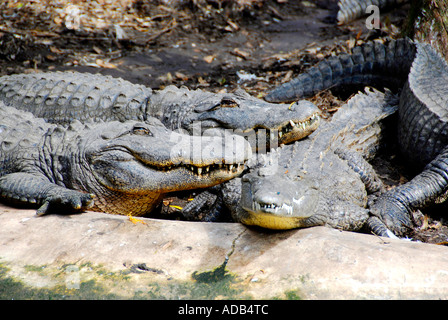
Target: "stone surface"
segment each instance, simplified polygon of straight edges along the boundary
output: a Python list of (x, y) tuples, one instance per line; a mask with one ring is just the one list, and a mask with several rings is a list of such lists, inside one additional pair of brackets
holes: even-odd
[(206, 299), (239, 298), (269, 299), (274, 298), (336, 299), (448, 299), (448, 247), (406, 241), (381, 238), (371, 235), (340, 231), (324, 227), (319, 227), (283, 232), (269, 232), (230, 223), (206, 223), (142, 219), (143, 223), (134, 223), (127, 217), (91, 212), (71, 216), (54, 215), (36, 217), (33, 210), (20, 210), (0, 205), (0, 264), (5, 271), (2, 278), (20, 282), (27, 290), (47, 288), (68, 288), (63, 297), (81, 297), (75, 293), (85, 282), (94, 281), (96, 288), (103, 288), (95, 298), (106, 297), (110, 293), (122, 298), (202, 298)]

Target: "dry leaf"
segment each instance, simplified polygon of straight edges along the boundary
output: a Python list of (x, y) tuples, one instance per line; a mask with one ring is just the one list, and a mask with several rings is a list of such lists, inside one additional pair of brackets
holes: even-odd
[(116, 65), (113, 64), (109, 62), (106, 62), (101, 59), (96, 59), (96, 63), (99, 67), (106, 68), (110, 69), (117, 68)]
[(184, 74), (180, 72), (176, 72), (175, 75), (176, 78), (180, 80), (186, 81), (188, 80), (188, 76), (187, 76)]
[(57, 57), (53, 55), (48, 54), (47, 56), (46, 54), (46, 59), (50, 61), (56, 61), (57, 59)]
[(96, 46), (93, 46), (92, 48), (95, 53), (100, 54), (104, 54), (103, 50), (100, 48)]
[(64, 52), (58, 48), (54, 46), (50, 46), (50, 51), (53, 53), (61, 54)]
[(290, 81), (292, 79), (293, 71), (291, 70), (289, 70), (281, 81), (281, 83), (285, 83)]
[[(230, 20), (225, 21), (228, 23), (233, 30), (238, 31), (240, 29), (238, 25), (234, 22)], [(228, 29), (227, 31), (229, 31)], [(230, 31), (232, 31), (231, 29)]]
[(232, 53), (233, 54), (246, 60), (249, 58), (250, 54), (237, 48), (235, 48)]
[(208, 63), (212, 63), (215, 58), (215, 55), (209, 55), (204, 57), (204, 61)]

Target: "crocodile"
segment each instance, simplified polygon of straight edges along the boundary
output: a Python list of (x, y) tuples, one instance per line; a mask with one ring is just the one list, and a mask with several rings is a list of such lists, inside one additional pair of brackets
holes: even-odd
[(305, 100), (289, 104), (273, 104), (251, 96), (240, 88), (233, 93), (215, 93), (199, 90), (190, 90), (184, 87), (169, 86), (162, 90), (155, 91), (143, 85), (133, 84), (123, 79), (95, 74), (72, 72), (40, 72), (29, 74), (17, 74), (0, 77), (0, 100), (6, 104), (29, 112), (52, 123), (66, 124), (75, 119), (84, 122), (88, 120), (119, 121), (132, 120), (145, 121), (153, 117), (159, 119), (170, 130), (182, 129), (194, 134), (200, 134), (208, 129), (215, 128), (229, 129), (246, 137), (254, 147), (264, 150), (273, 146), (292, 142), (301, 139), (317, 129), (319, 109), (313, 104)]
[(247, 225), (253, 225), (270, 229), (288, 229), (324, 225), (340, 229), (353, 231), (368, 230), (382, 236), (392, 235), (379, 218), (370, 214), (368, 204), (385, 190), (383, 183), (367, 160), (375, 156), (382, 138), (383, 121), (396, 112), (398, 100), (395, 96), (366, 88), (365, 93), (359, 93), (353, 97), (335, 113), (330, 121), (323, 122), (317, 130), (305, 139), (291, 144), (282, 146), (268, 154), (264, 162), (257, 162), (239, 181), (235, 179), (224, 184), (223, 199), (234, 220)]
[(186, 135), (168, 130), (161, 122), (153, 118), (145, 122), (129, 120), (121, 122), (116, 121), (85, 123), (75, 120), (66, 126), (50, 123), (29, 113), (0, 103), (0, 197), (3, 201), (37, 207), (37, 215), (55, 212), (70, 213), (90, 209), (95, 211), (138, 216), (149, 214), (159, 203), (163, 195), (171, 191), (210, 187), (236, 177), (243, 171), (244, 163), (251, 155), (250, 144), (242, 137), (237, 135), (215, 136), (202, 136)]
[(345, 24), (369, 13), (367, 10), (369, 6), (373, 5), (377, 7), (381, 10), (386, 9), (400, 5), (409, 2), (406, 0), (339, 0), (338, 5), (339, 9), (337, 13), (337, 21), (339, 25)]
[(306, 73), (301, 75), (290, 84), (272, 93), (273, 100), (289, 100), (292, 92), (295, 98), (311, 95), (324, 89), (342, 87), (346, 89), (358, 85), (371, 85), (381, 87), (397, 88), (401, 92), (398, 110), (397, 137), (400, 152), (406, 160), (406, 166), (416, 174), (411, 180), (386, 192), (377, 199), (370, 208), (371, 213), (380, 218), (397, 235), (402, 236), (407, 234), (414, 226), (411, 213), (415, 210), (445, 201), (448, 188), (448, 119), (447, 115), (448, 105), (448, 64), (429, 44), (412, 41), (408, 39), (400, 39), (384, 44), (375, 42), (354, 48), (351, 54), (346, 54), (322, 61)]

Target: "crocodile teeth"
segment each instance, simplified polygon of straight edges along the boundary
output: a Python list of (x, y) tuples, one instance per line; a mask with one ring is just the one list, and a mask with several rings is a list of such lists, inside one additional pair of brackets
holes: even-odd
[[(244, 164), (240, 163), (236, 163), (238, 164), (214, 164), (207, 166), (201, 167), (197, 167), (193, 165), (186, 165), (186, 169), (198, 175), (207, 174), (214, 171), (215, 170), (225, 169), (229, 172), (236, 172), (241, 169), (244, 168)], [(163, 169), (164, 170), (166, 171), (172, 168), (172, 166), (169, 166)]]
[(290, 120), (289, 121), (291, 126), (294, 127), (295, 125), (294, 121)]

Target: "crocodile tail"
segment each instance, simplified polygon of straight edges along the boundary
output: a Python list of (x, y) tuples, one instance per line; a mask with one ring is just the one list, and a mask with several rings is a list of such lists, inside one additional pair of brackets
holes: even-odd
[(323, 60), (306, 72), (301, 74), (289, 82), (278, 87), (269, 93), (265, 98), (268, 102), (286, 102), (313, 96), (319, 92), (328, 89), (335, 89), (342, 92), (347, 91), (351, 93), (356, 92), (354, 89), (360, 90), (365, 86), (372, 86), (380, 88), (386, 87), (392, 89), (401, 88), (405, 82), (415, 56), (416, 50), (415, 44), (410, 39), (406, 38), (405, 39), (393, 40), (387, 44), (383, 44), (378, 42), (370, 42), (358, 47), (353, 48), (351, 54), (343, 54)]
[(417, 168), (421, 168), (432, 160), (445, 148), (448, 137), (448, 65), (444, 59), (430, 44), (422, 43), (417, 43), (417, 55), (412, 65), (408, 80), (402, 91), (400, 98), (398, 135), (399, 139), (399, 143), (402, 153), (405, 154), (409, 162)]

